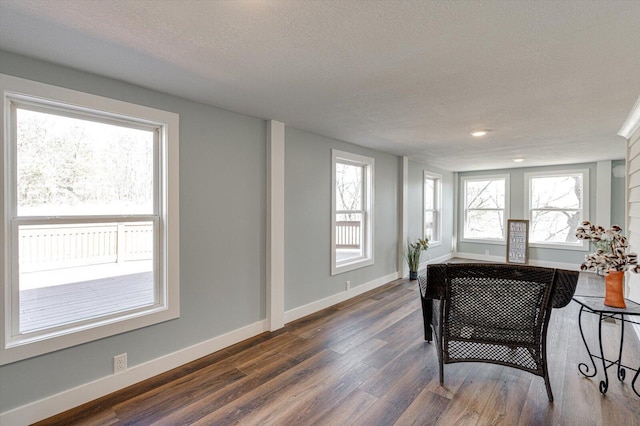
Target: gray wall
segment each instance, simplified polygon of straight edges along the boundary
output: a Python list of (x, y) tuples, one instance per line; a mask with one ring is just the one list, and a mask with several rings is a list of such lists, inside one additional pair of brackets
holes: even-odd
[[(346, 290), (346, 281), (350, 279), (352, 288), (397, 271), (398, 197), (399, 160), (397, 156), (382, 153), (333, 139), (287, 127), (285, 131), (285, 310), (290, 310)], [(331, 149), (336, 149), (375, 158), (374, 183), (374, 265), (332, 276), (330, 273), (331, 165)]]
[[(0, 413), (112, 374), (112, 357), (127, 352), (130, 367), (155, 359), (265, 319), (266, 315), (266, 124), (264, 120), (246, 116), (113, 80), (0, 51), (0, 72), (6, 74), (174, 112), (180, 114), (180, 215), (181, 315), (178, 319), (10, 364), (0, 367)], [(286, 127), (285, 290), (285, 309), (290, 310), (343, 291), (347, 279), (353, 288), (397, 271), (398, 197), (400, 162), (398, 157)], [(332, 148), (375, 157), (375, 265), (330, 277), (330, 177)]]
[(0, 367), (0, 412), (111, 374), (113, 355), (127, 352), (130, 367), (154, 359), (266, 318), (265, 286), (266, 143), (266, 122), (262, 120), (230, 112), (104, 78), (2, 52), (0, 56), (0, 72), (7, 74), (174, 112), (180, 114), (180, 246), (181, 268), (181, 315), (179, 319)]
[[(459, 173), (460, 187), (458, 197), (460, 206), (463, 206), (462, 178), (466, 176), (475, 176), (505, 174), (510, 175), (510, 219), (521, 219), (526, 218), (526, 203), (524, 197), (525, 180), (524, 173), (560, 170), (589, 169), (589, 217), (584, 219), (595, 221), (596, 206), (597, 170), (596, 163), (586, 163), (584, 164), (566, 165), (543, 167), (521, 168)], [(529, 252), (530, 260), (537, 261), (573, 264), (577, 266), (583, 262), (586, 251), (574, 250), (539, 248), (530, 247)], [(488, 249), (490, 256), (496, 256), (504, 258), (506, 254), (506, 244), (488, 244), (458, 241), (457, 252), (483, 256)], [(612, 203), (612, 222), (621, 221), (624, 227), (624, 179), (612, 178), (610, 194), (604, 194), (605, 196), (609, 195)], [(462, 235), (459, 217), (457, 223), (459, 237)], [(618, 164), (624, 164), (624, 160), (620, 162), (612, 162), (612, 167)], [(620, 206), (621, 212), (613, 206)]]
[(441, 208), (442, 244), (430, 247), (426, 254), (422, 254), (422, 262), (425, 262), (428, 258), (433, 259), (452, 254), (453, 250), (454, 212), (454, 173), (446, 171), (433, 167), (424, 165), (413, 161), (409, 161), (408, 184), (409, 192), (408, 237), (412, 239), (422, 235), (423, 231), (423, 207), (424, 203), (423, 180), (425, 171), (441, 175), (442, 177), (442, 204)]

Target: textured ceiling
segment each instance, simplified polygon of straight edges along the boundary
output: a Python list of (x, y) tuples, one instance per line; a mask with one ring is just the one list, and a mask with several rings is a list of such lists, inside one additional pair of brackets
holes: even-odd
[[(264, 119), (274, 119), (294, 127), (400, 155), (445, 169), (459, 171), (558, 164), (625, 158), (625, 144), (617, 132), (640, 94), (640, 1), (363, 1), (244, 0), (232, 1), (114, 0), (108, 1), (54, 0), (0, 0), (0, 45), (2, 49), (80, 69)], [(491, 130), (481, 139), (473, 139), (468, 133), (477, 127)], [(521, 163), (513, 163), (515, 156), (526, 159)]]

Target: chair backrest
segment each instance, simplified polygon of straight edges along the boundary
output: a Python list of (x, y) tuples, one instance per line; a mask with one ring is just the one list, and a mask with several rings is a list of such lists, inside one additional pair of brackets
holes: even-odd
[(566, 306), (571, 301), (576, 289), (579, 272), (559, 269), (552, 269), (526, 265), (504, 264), (476, 263), (467, 263), (455, 264), (451, 263), (449, 264), (433, 264), (427, 266), (426, 275), (419, 275), (419, 284), (421, 295), (423, 299), (440, 299), (445, 297), (449, 272), (453, 268), (459, 271), (482, 271), (496, 273), (500, 273), (519, 274), (520, 277), (529, 276), (541, 271), (555, 271), (555, 275), (553, 279), (551, 298), (552, 308), (561, 308)]
[(543, 323), (551, 306), (550, 302), (555, 273), (555, 269), (506, 264), (449, 264), (447, 268), (447, 284), (445, 293), (444, 332), (445, 336), (474, 340), (524, 344), (533, 344), (540, 341)]

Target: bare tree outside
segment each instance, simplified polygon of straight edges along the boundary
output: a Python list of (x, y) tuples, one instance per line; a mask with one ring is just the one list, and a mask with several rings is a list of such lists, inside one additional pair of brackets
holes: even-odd
[(45, 113), (17, 108), (17, 194), (18, 214), (22, 216), (47, 215), (71, 215), (117, 213), (135, 214), (140, 213), (153, 213), (153, 150), (154, 136), (152, 131), (135, 129), (76, 118)]
[(504, 229), (505, 187), (505, 180), (501, 178), (499, 179), (473, 180), (469, 180), (465, 182), (465, 221), (464, 238), (489, 239), (503, 239), (505, 234)]
[(582, 173), (558, 176), (543, 176), (531, 178), (531, 237), (530, 241), (542, 243), (546, 242), (555, 243), (580, 243), (575, 236), (577, 228), (581, 222), (581, 215), (583, 191), (583, 182)]

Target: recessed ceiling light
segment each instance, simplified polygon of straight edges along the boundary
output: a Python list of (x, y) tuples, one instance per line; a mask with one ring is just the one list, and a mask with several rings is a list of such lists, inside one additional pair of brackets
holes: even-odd
[(524, 160), (524, 158), (516, 158), (512, 160), (515, 162), (523, 162)]
[(475, 137), (479, 137), (483, 136), (487, 134), (487, 131), (485, 130), (476, 130), (472, 132), (471, 131), (471, 135)]

